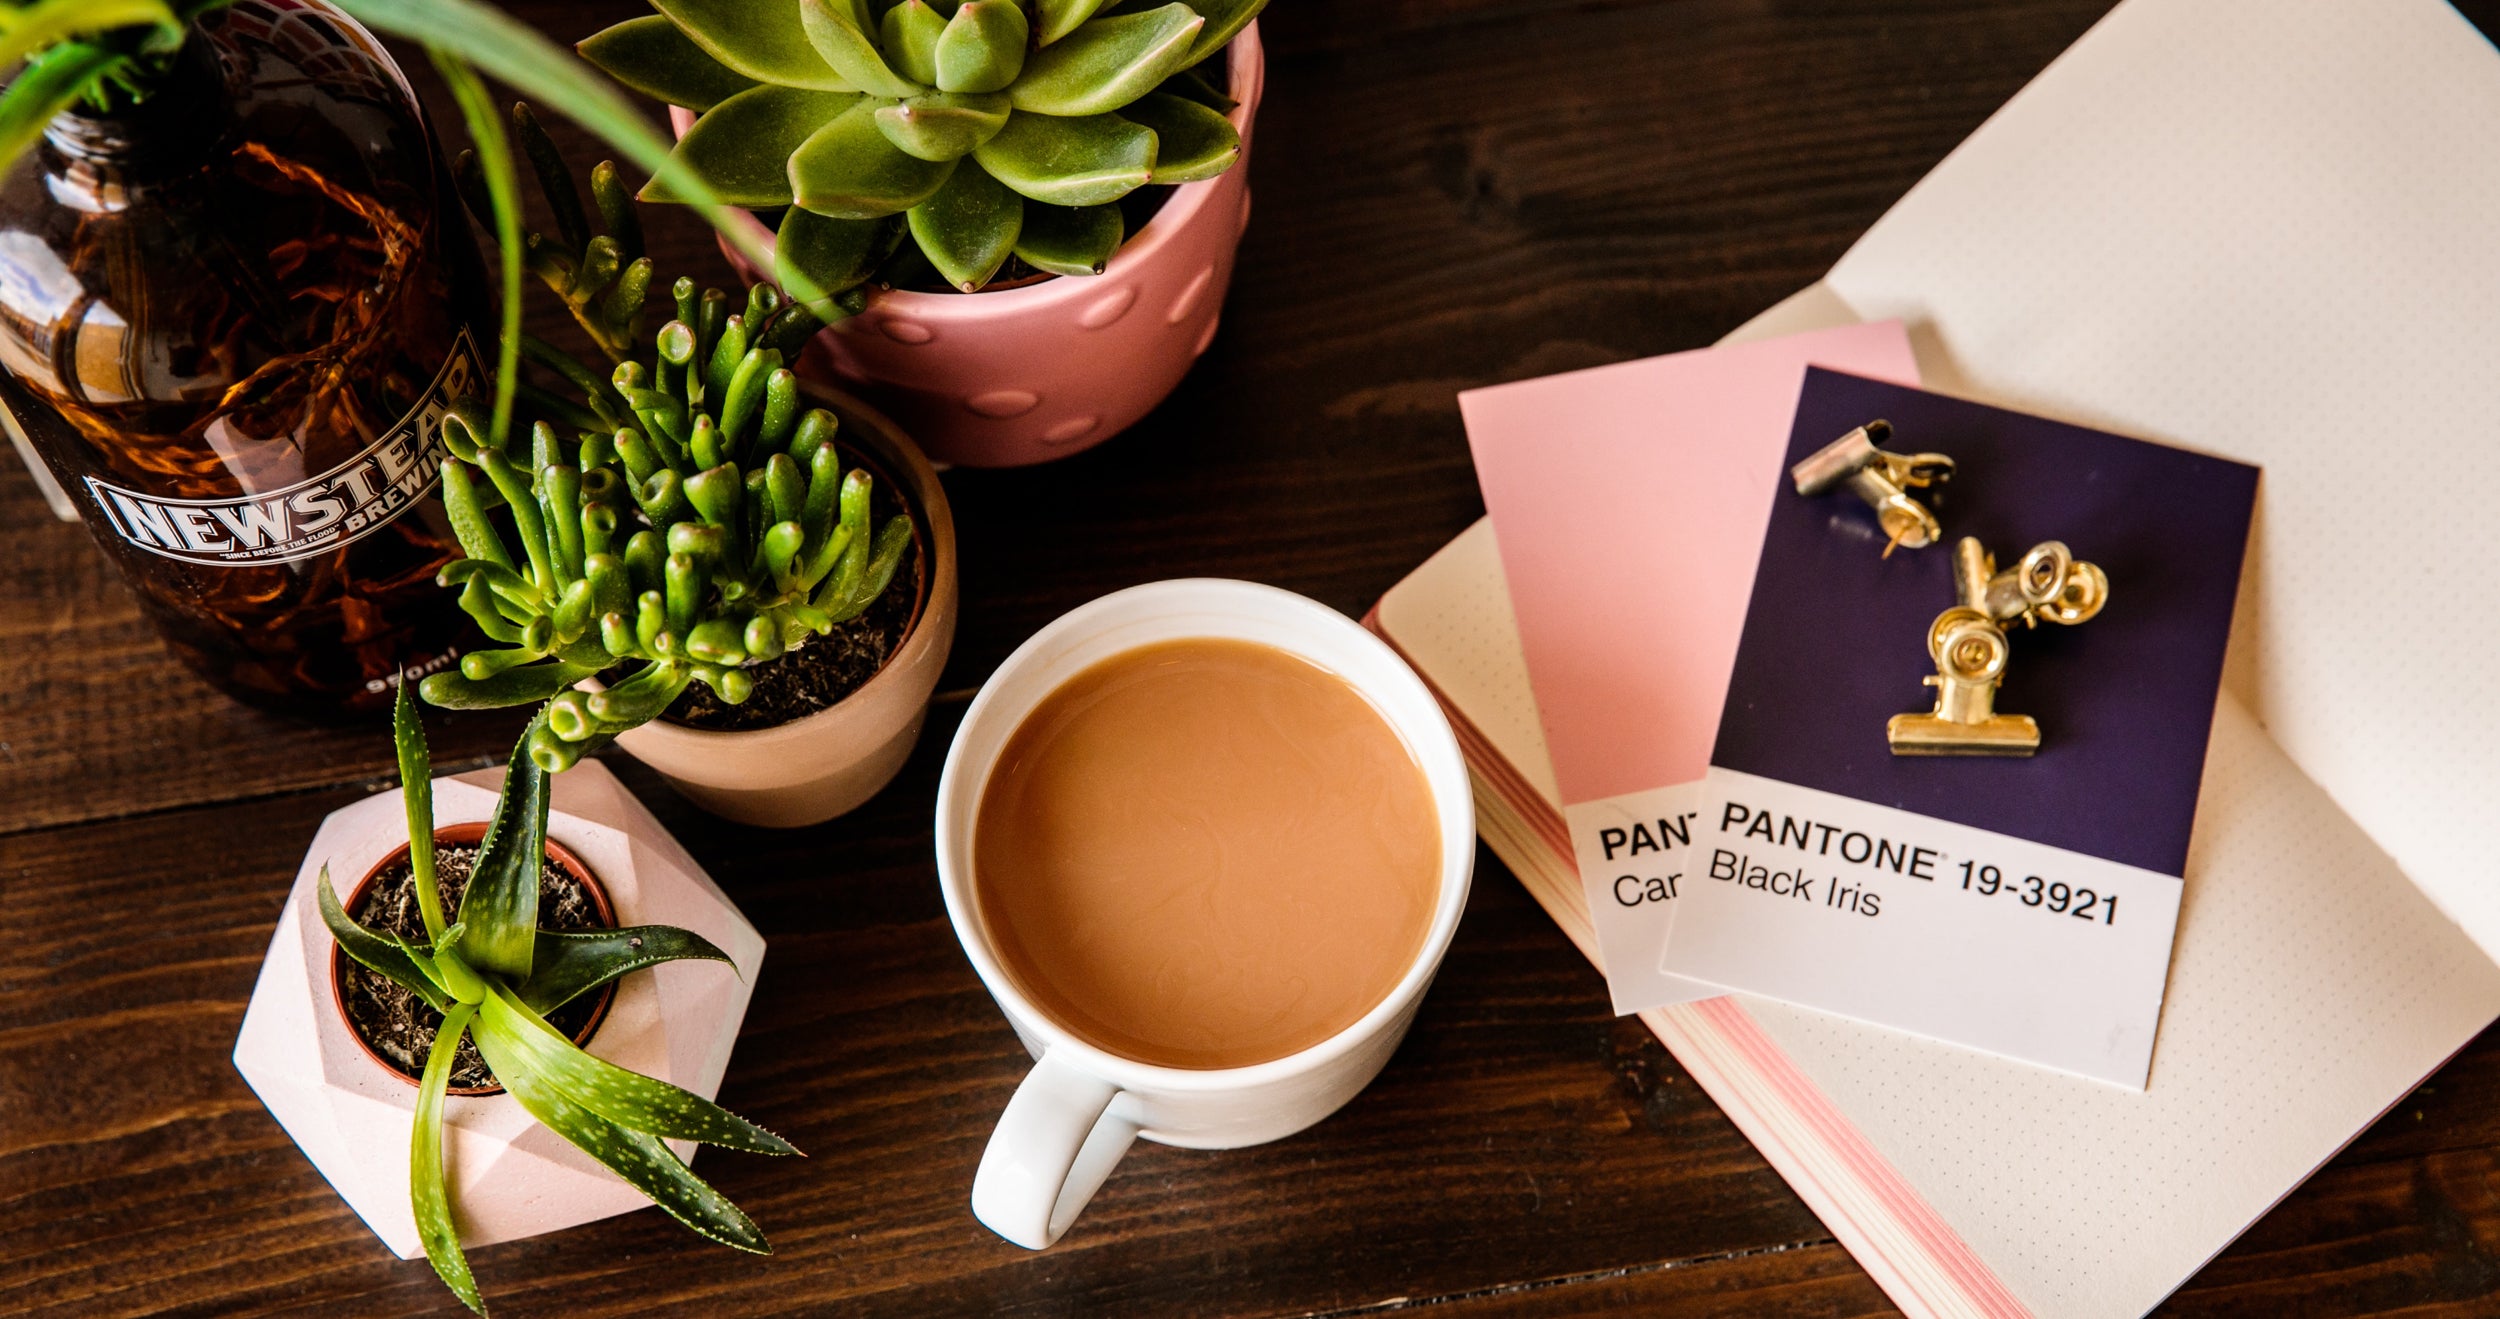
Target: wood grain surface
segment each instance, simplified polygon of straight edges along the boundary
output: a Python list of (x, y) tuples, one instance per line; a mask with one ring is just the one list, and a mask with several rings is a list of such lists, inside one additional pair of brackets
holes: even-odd
[[(953, 942), (934, 884), (927, 827), (939, 761), (970, 690), (1035, 627), (1087, 598), (1143, 580), (1200, 573), (1271, 581), (1355, 614), (1481, 512), (1453, 397), (1461, 388), (1702, 345), (1821, 273), (1882, 210), (2103, 12), (2098, 0), (1281, 0), (1264, 23), (1271, 81), (1255, 144), (1256, 206), (1221, 335), (1176, 396), (1127, 435), (1050, 468), (947, 475), (962, 539), (963, 625), (926, 739), (901, 780), (854, 816), (804, 831), (740, 830), (695, 811), (629, 758), (609, 761), (743, 907), (772, 945), (721, 1099), (808, 1150), (803, 1162), (706, 1151), (698, 1166), (771, 1234), (768, 1260), (714, 1248), (652, 1211), (473, 1253), (499, 1314), (1339, 1314), (1429, 1307), (1464, 1318), (1601, 1312), (1830, 1316), (1892, 1313), (1885, 1298), (1650, 1036), (1608, 1013), (1601, 982), (1487, 852), (1459, 937), (1407, 1043), (1375, 1085), (1321, 1127), (1270, 1146), (1214, 1154), (1140, 1144), (1059, 1248), (1028, 1254), (982, 1230), (964, 1203), (981, 1145), (1027, 1062)], [(428, 1267), (386, 1253), (257, 1104), (227, 1056), (286, 887), (321, 816), (390, 783), (383, 731), (301, 727), (232, 706), (168, 660), (84, 530), (50, 520), (24, 473), (0, 460), (0, 652), (12, 661), (0, 694), (0, 1313), (457, 1314)], [(2180, 1315), (2500, 1313), (2500, 1036), (2486, 1035), (2321, 1171), (2168, 1303)], [(648, 217), (663, 268), (729, 281), (707, 233), (680, 214)], [(516, 721), (435, 715), (438, 767), (497, 759)], [(512, 8), (567, 39), (639, 10), (630, 0), (523, 0)], [(2467, 9), (2489, 32), (2500, 1)]]

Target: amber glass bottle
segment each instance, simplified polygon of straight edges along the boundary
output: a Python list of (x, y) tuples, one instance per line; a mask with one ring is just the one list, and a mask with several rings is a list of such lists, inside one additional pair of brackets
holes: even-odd
[(457, 550), (432, 491), (441, 457), (436, 425), (452, 398), (481, 390), (482, 273), (423, 111), (398, 69), (370, 35), (316, 0), (241, 0), (209, 16), (133, 105), (64, 113), (0, 184), (0, 401), (67, 491), (177, 656), (243, 701), (319, 716), (388, 709), (396, 676), (442, 668), (469, 642), (468, 624), (432, 576)]

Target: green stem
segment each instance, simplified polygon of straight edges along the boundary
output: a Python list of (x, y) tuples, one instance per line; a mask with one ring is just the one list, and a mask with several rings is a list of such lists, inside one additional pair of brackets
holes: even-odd
[(489, 195), (501, 258), (501, 319), (490, 444), (501, 450), (509, 433), (518, 378), (519, 347), (522, 319), (522, 221), (516, 174), (502, 121), (482, 80), (457, 50), (428, 42), (427, 53), (448, 86), (475, 141)]

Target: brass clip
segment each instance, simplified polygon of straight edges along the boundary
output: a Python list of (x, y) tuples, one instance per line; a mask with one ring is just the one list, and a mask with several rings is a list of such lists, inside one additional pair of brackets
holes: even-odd
[(1941, 528), (1934, 514), (1907, 493), (1952, 478), (1954, 461), (1941, 453), (1895, 454), (1878, 447), (1890, 438), (1892, 428), (1887, 421), (1875, 420), (1855, 429), (1790, 468), (1795, 488), (1800, 495), (1818, 496), (1844, 484), (1873, 509), (1889, 539), (1882, 554), (1887, 558), (1897, 545), (1922, 548), (1941, 539)]
[(2039, 619), (2067, 625), (2088, 621), (2104, 607), (2108, 596), (2107, 576), (2096, 565), (2074, 559), (2064, 543), (2049, 540), (2033, 547), (2013, 569), (1998, 573), (1993, 559), (1975, 538), (1965, 537), (1956, 545), (1956, 603), (1932, 623), (1927, 645), (1938, 672), (1924, 681), (1938, 690), (1932, 712), (1894, 715), (1886, 727), (1893, 755), (1960, 755), (2031, 756), (2039, 747), (2040, 731), (2031, 716), (1996, 713), (1994, 701), (2011, 653), (2004, 626), (2019, 618), (2029, 627)]

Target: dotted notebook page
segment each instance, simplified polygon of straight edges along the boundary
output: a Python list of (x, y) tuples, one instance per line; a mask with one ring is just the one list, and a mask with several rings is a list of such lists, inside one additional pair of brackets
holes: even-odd
[(2413, 888), (2389, 860), (2228, 696), (2217, 714), (2149, 1089), (2140, 1095), (1766, 1001), (1746, 999), (1747, 1011), (2025, 1303), (2042, 1316), (2136, 1314), (2152, 1306), (2500, 1012), (2500, 970)]
[[(2500, 1012), (2500, 972), (2231, 700), (2217, 714), (2150, 1088), (2138, 1094), (1767, 1001), (1743, 998), (1744, 1010), (2027, 1306), (2043, 1316), (2131, 1314), (2150, 1308)], [(1489, 521), (1480, 521), (1384, 596), (1377, 615), (1383, 630), (1557, 813), (1559, 807)], [(1529, 836), (1487, 836), (1585, 952), (1593, 947), (1569, 857)], [(1793, 325), (1847, 313), (1812, 290), (1782, 308)]]
[(1892, 209), (1825, 280), (1859, 317), (1909, 320), (1929, 382), (1942, 390), (2255, 462), (2265, 467), (2230, 684), (2286, 751), (2482, 948), (2500, 955), (2500, 694), (2493, 685), (2500, 621), (2476, 595), (2500, 549), (2492, 460), (2500, 400), (2500, 53), (2439, 0), (2129, 0), (2076, 44)]

